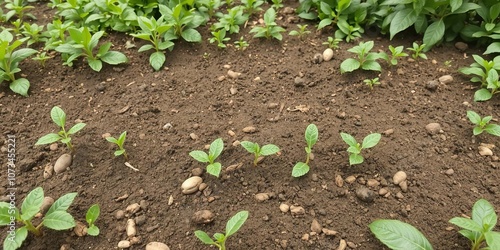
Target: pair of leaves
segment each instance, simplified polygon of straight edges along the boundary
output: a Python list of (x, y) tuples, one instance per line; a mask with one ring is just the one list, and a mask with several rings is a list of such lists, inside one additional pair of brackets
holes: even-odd
[(119, 150), (116, 150), (114, 153), (115, 156), (119, 156), (125, 153), (124, 145), (126, 138), (127, 133), (125, 130), (124, 133), (123, 131), (117, 140), (116, 138), (109, 136), (111, 137), (106, 137), (106, 140), (109, 142), (116, 144), (119, 148)]
[(476, 125), (473, 130), (473, 135), (478, 135), (485, 131), (490, 134), (497, 136), (500, 136), (500, 125), (494, 124), (490, 124), (491, 119), (492, 121), (492, 116), (486, 116), (482, 119), (476, 112), (472, 111), (468, 110), (470, 111), (467, 111), (467, 116), (470, 121), (474, 124)]
[(209, 153), (207, 154), (206, 152), (198, 150), (192, 151), (188, 154), (196, 160), (203, 163), (210, 163), (207, 167), (207, 172), (217, 177), (219, 177), (222, 167), (220, 163), (219, 162), (215, 162), (215, 160), (221, 153), (224, 147), (223, 142), (221, 138), (218, 138), (212, 142), (209, 148)]
[(379, 142), (381, 138), (381, 134), (377, 133), (373, 133), (366, 136), (361, 144), (357, 142), (355, 138), (349, 134), (345, 133), (340, 133), (341, 136), (344, 142), (346, 142), (349, 146), (347, 150), (349, 153), (349, 159), (350, 165), (361, 164), (364, 160), (363, 155), (362, 157), (361, 153), (363, 149), (371, 148), (377, 145)]
[(396, 250), (432, 250), (433, 248), (431, 244), (421, 232), (414, 227), (409, 224), (396, 220), (376, 220), (369, 225), (371, 232), (384, 244), (391, 249)]
[(360, 68), (364, 70), (382, 71), (381, 66), (376, 60), (383, 58), (385, 53), (381, 54), (381, 53), (370, 52), (374, 45), (374, 41), (370, 41), (366, 42), (361, 42), (356, 46), (352, 48), (348, 49), (348, 51), (357, 55), (357, 59), (353, 58), (349, 58), (343, 61), (340, 66), (341, 73), (351, 72)]
[(205, 244), (218, 246), (220, 249), (220, 245), (225, 246), (225, 242), (227, 238), (237, 232), (245, 222), (249, 215), (248, 211), (241, 211), (236, 214), (226, 223), (226, 227), (225, 234), (218, 233), (214, 234), (215, 242), (206, 232), (199, 230), (195, 231), (195, 236), (199, 239)]
[(69, 131), (65, 131), (64, 127), (66, 122), (66, 115), (64, 111), (58, 106), (54, 106), (51, 110), (51, 117), (54, 123), (62, 129), (59, 133), (51, 133), (41, 137), (34, 145), (42, 145), (49, 144), (55, 142), (60, 141), (64, 143), (69, 143), (71, 139), (69, 136), (76, 133), (85, 127), (87, 125), (84, 123), (78, 123), (73, 126)]
[(299, 177), (304, 175), (308, 173), (310, 169), (308, 162), (310, 155), (312, 152), (312, 147), (317, 143), (319, 134), (317, 126), (314, 124), (310, 124), (306, 127), (305, 134), (305, 138), (307, 145), (307, 147), (305, 147), (306, 155), (307, 153), (307, 158), (306, 162), (299, 162), (295, 164), (292, 170), (292, 176), (295, 177)]
[(87, 210), (86, 217), (86, 222), (87, 222), (89, 226), (87, 230), (87, 233), (90, 235), (95, 236), (99, 235), (100, 231), (98, 227), (95, 225), (95, 221), (96, 221), (100, 214), (100, 208), (98, 204), (94, 204)]
[(247, 150), (249, 152), (254, 154), (254, 165), (257, 165), (258, 158), (261, 156), (266, 156), (275, 154), (279, 152), (280, 151), (279, 147), (273, 144), (268, 144), (261, 147), (256, 143), (255, 143), (248, 141), (241, 141), (241, 146)]
[(270, 8), (265, 12), (264, 17), (264, 27), (255, 27), (250, 30), (250, 33), (255, 33), (254, 37), (259, 38), (257, 37), (262, 37), (269, 38), (273, 37), (278, 40), (282, 41), (282, 32), (285, 32), (285, 29), (277, 25), (275, 21), (276, 16), (276, 12), (274, 8)]

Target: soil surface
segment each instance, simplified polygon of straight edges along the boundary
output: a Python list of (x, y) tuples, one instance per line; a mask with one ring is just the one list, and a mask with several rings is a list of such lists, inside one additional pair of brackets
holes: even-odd
[[(171, 249), (209, 249), (194, 236), (194, 230), (203, 230), (210, 234), (224, 231), (226, 221), (238, 211), (247, 210), (250, 216), (241, 229), (228, 240), (228, 249), (337, 249), (342, 239), (348, 243), (347, 249), (385, 249), (371, 233), (367, 225), (378, 218), (397, 219), (411, 224), (423, 232), (436, 249), (467, 249), (469, 244), (448, 221), (454, 216), (469, 215), (475, 201), (483, 197), (500, 209), (498, 148), (493, 148), (493, 156), (480, 156), (478, 148), (482, 142), (499, 146), (499, 139), (487, 134), (472, 137), (473, 125), (466, 119), (466, 110), (473, 110), (484, 116), (500, 117), (498, 97), (483, 103), (475, 103), (472, 98), (477, 85), (470, 83), (468, 78), (456, 70), (473, 62), (471, 55), (482, 52), (471, 47), (464, 52), (447, 43), (426, 53), (429, 60), (402, 60), (393, 68), (383, 62), (383, 73), (359, 71), (340, 75), (340, 62), (354, 55), (345, 51), (358, 43), (341, 43), (330, 62), (314, 63), (312, 57), (326, 49), (323, 43), (333, 31), (314, 32), (313, 24), (308, 24), (312, 33), (302, 40), (284, 34), (283, 41), (252, 39), (248, 32), (252, 27), (250, 23), (231, 39), (236, 41), (242, 34), (251, 45), (243, 52), (231, 46), (223, 50), (207, 42), (195, 45), (179, 41), (172, 52), (168, 52), (165, 68), (155, 73), (148, 63), (149, 54), (136, 52), (143, 43), (123, 34), (111, 34), (106, 38), (114, 43), (113, 49), (126, 53), (130, 61), (127, 65), (105, 66), (100, 73), (92, 71), (84, 61), (78, 61), (72, 68), (62, 65), (60, 56), (56, 56), (43, 67), (29, 59), (21, 64), (22, 72), (31, 82), (30, 96), (26, 98), (12, 93), (5, 85), (0, 88), (1, 134), (15, 136), (17, 172), (16, 181), (18, 207), (27, 193), (37, 186), (43, 187), (46, 196), (57, 198), (68, 192), (79, 192), (69, 211), (76, 219), (84, 223), (86, 210), (94, 203), (101, 205), (101, 216), (96, 223), (102, 233), (97, 237), (77, 237), (73, 231), (44, 230), (45, 237), (29, 236), (21, 249), (57, 249), (68, 243), (71, 249), (116, 249), (119, 241), (128, 239), (125, 229), (128, 217), (136, 220), (138, 242), (129, 249), (142, 249), (151, 241), (165, 242)], [(43, 176), (44, 167), (68, 151), (61, 143), (57, 149), (34, 145), (38, 138), (57, 129), (50, 117), (51, 107), (58, 105), (66, 112), (68, 127), (81, 120), (88, 125), (72, 139), (77, 151), (71, 169), (47, 179)], [(208, 188), (189, 196), (181, 193), (181, 183), (205, 166), (187, 155), (191, 150), (202, 150), (216, 138), (223, 138), (224, 149), (219, 159), (223, 166), (221, 177), (217, 178), (204, 172), (200, 175)], [(384, 134), (378, 146), (364, 151), (365, 163), (349, 167), (347, 146), (341, 139), (339, 132), (348, 132), (360, 140), (373, 131)], [(296, 162), (305, 160), (304, 130), (312, 122), (319, 128), (319, 142), (314, 146), (310, 172), (302, 178), (292, 178), (291, 171)], [(267, 157), (254, 168), (250, 154), (236, 143), (245, 139), (262, 144), (273, 143), (281, 148), (280, 154)], [(115, 147), (101, 137), (105, 132), (117, 137), (123, 130), (128, 132), (126, 145), (130, 164), (140, 170), (136, 172), (124, 165), (124, 157), (113, 157)], [(406, 34), (391, 41), (384, 37), (365, 37), (364, 41), (375, 40), (374, 51), (387, 50), (389, 45), (410, 47), (417, 37)], [(213, 222), (201, 226), (192, 221), (193, 213), (209, 209), (215, 216)], [(407, 190), (394, 184), (391, 177), (400, 170), (407, 174)], [(116, 218), (117, 212), (134, 203), (140, 204), (140, 210), (123, 218)], [(33, 14), (40, 17), (39, 22), (50, 20), (51, 10), (40, 4)], [(287, 33), (297, 27), (287, 18), (295, 14), (281, 14), (279, 24), (287, 28)], [(336, 231), (335, 235), (312, 233), (313, 219), (326, 229)], [(428, 82), (437, 80), (444, 75), (452, 75), (451, 83), (438, 83), (436, 90), (427, 87)], [(304, 214), (280, 211), (281, 203), (304, 208)], [(373, 191), (371, 202), (358, 198), (357, 192), (365, 188)], [(379, 76), (382, 84), (371, 89), (362, 80)], [(0, 173), (2, 196), (7, 194), (7, 171)], [(425, 129), (429, 123), (440, 123), (441, 129), (432, 135)], [(260, 202), (254, 196), (259, 193), (269, 193), (270, 199)], [(6, 140), (2, 152), (2, 166), (7, 166)], [(209, 37), (208, 26), (200, 29), (205, 40)], [(242, 73), (236, 79), (228, 76), (228, 70)], [(134, 42), (137, 48), (125, 49), (126, 41)], [(257, 128), (253, 133), (242, 132), (248, 125)], [(381, 189), (388, 192), (379, 196)]]

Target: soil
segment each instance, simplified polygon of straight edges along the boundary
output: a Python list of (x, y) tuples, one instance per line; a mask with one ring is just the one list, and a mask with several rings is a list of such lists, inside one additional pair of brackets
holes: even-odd
[[(218, 50), (214, 44), (177, 42), (173, 51), (168, 53), (165, 68), (155, 73), (148, 64), (149, 53), (138, 53), (136, 49), (143, 43), (123, 34), (110, 34), (108, 38), (114, 45), (113, 49), (126, 53), (130, 61), (127, 65), (105, 66), (101, 72), (94, 72), (81, 59), (72, 67), (63, 66), (59, 56), (49, 60), (44, 68), (31, 59), (21, 63), (22, 73), (31, 81), (30, 96), (26, 98), (12, 93), (5, 85), (0, 89), (1, 131), (6, 141), (9, 134), (15, 136), (17, 174), (16, 179), (16, 199), (19, 206), (27, 193), (37, 186), (43, 187), (46, 196), (57, 198), (68, 192), (79, 192), (69, 211), (78, 221), (85, 221), (85, 211), (94, 203), (101, 205), (101, 216), (96, 223), (102, 233), (97, 237), (77, 237), (73, 231), (44, 230), (45, 237), (29, 236), (21, 249), (58, 249), (67, 243), (73, 249), (116, 249), (119, 241), (127, 239), (125, 228), (127, 218), (116, 219), (116, 213), (135, 203), (141, 204), (140, 212), (128, 216), (142, 220), (137, 227), (139, 242), (129, 249), (142, 249), (151, 241), (165, 242), (172, 249), (209, 249), (192, 234), (196, 230), (203, 230), (211, 234), (224, 231), (226, 221), (238, 211), (247, 210), (251, 214), (241, 229), (228, 240), (228, 249), (336, 249), (342, 239), (349, 243), (348, 249), (385, 249), (371, 233), (367, 225), (378, 218), (397, 219), (411, 224), (423, 232), (436, 249), (467, 249), (469, 244), (448, 221), (454, 216), (469, 215), (475, 201), (484, 197), (498, 209), (500, 204), (498, 148), (493, 148), (494, 156), (481, 156), (478, 152), (479, 143), (499, 144), (498, 138), (487, 134), (472, 137), (472, 124), (466, 119), (466, 110), (474, 110), (483, 116), (500, 117), (498, 97), (483, 103), (473, 102), (473, 93), (478, 86), (456, 70), (472, 63), (472, 54), (482, 54), (480, 49), (470, 48), (463, 52), (448, 43), (426, 52), (429, 59), (413, 61), (405, 58), (393, 67), (383, 63), (383, 73), (359, 71), (340, 75), (339, 63), (353, 55), (346, 50), (355, 44), (341, 43), (332, 60), (317, 64), (311, 59), (326, 48), (323, 44), (332, 31), (316, 32), (309, 23), (311, 33), (303, 40), (285, 34), (283, 41), (252, 39), (248, 33), (251, 24), (231, 39), (236, 40), (243, 34), (250, 45), (246, 51), (238, 51), (233, 47)], [(50, 110), (57, 104), (67, 113), (68, 126), (82, 120), (88, 125), (73, 138), (76, 153), (71, 169), (44, 180), (43, 168), (68, 151), (61, 143), (55, 151), (47, 146), (33, 146), (38, 138), (57, 129), (50, 117)], [(206, 191), (184, 196), (179, 188), (196, 168), (206, 168), (187, 154), (193, 150), (202, 150), (216, 138), (222, 138), (225, 144), (220, 160), (224, 167), (220, 179), (203, 172), (201, 176), (208, 187)], [(359, 140), (373, 132), (384, 133), (378, 146), (363, 152), (365, 163), (349, 166), (346, 144), (341, 140), (340, 132), (350, 133)], [(319, 142), (314, 146), (310, 172), (302, 178), (293, 178), (290, 171), (296, 162), (305, 160), (304, 130), (312, 122), (319, 128)], [(276, 144), (282, 149), (279, 155), (266, 157), (256, 168), (252, 164), (252, 156), (235, 143), (243, 140)], [(125, 166), (123, 157), (113, 157), (115, 147), (101, 137), (105, 132), (116, 136), (127, 130), (126, 146), (130, 164), (139, 169), (138, 173)], [(388, 45), (410, 47), (417, 38), (411, 34), (404, 34), (391, 41), (382, 36), (363, 38), (376, 41), (374, 51), (387, 49)], [(215, 214), (214, 222), (198, 226), (191, 221), (193, 213), (207, 209)], [(391, 178), (399, 171), (405, 171), (409, 179), (406, 193)], [(281, 212), (279, 206), (284, 204), (304, 207), (305, 213), (299, 216)], [(338, 232), (334, 235), (311, 233), (311, 222), (316, 219), (323, 227)], [(355, 193), (364, 186), (375, 192), (372, 203), (360, 200)], [(452, 75), (453, 81), (430, 90), (426, 85), (444, 75)], [(33, 13), (46, 21), (52, 11), (40, 3)], [(296, 29), (295, 23), (285, 22), (292, 14), (280, 14), (279, 24), (290, 30)], [(379, 76), (382, 85), (369, 89), (362, 80)], [(425, 126), (430, 123), (440, 123), (441, 132), (429, 134)], [(271, 193), (270, 200), (258, 202), (254, 196), (259, 193)], [(7, 175), (3, 170), (1, 193), (7, 194)], [(258, 131), (248, 134), (241, 130), (252, 125)], [(234, 79), (227, 75), (228, 69), (242, 74)], [(136, 43), (136, 48), (125, 49), (126, 41)], [(390, 192), (385, 197), (377, 194), (382, 187)], [(2, 165), (6, 166), (7, 153), (2, 151)], [(236, 163), (241, 167), (231, 171), (225, 169)], [(343, 186), (335, 182), (337, 175), (344, 180)], [(209, 30), (201, 28), (205, 40)], [(303, 83), (296, 84), (296, 77), (302, 77)], [(354, 183), (345, 181), (355, 176)]]

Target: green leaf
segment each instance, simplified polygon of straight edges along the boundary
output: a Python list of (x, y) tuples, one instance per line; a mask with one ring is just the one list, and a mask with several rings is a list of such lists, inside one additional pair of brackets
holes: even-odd
[(104, 62), (111, 65), (117, 65), (119, 64), (128, 62), (128, 60), (126, 56), (122, 53), (117, 51), (109, 51), (102, 55), (101, 55), (100, 59)]
[(418, 15), (417, 10), (416, 10), (412, 8), (404, 8), (396, 13), (390, 25), (390, 39), (392, 40), (395, 35), (400, 32), (407, 29), (408, 28), (415, 23), (418, 17)]
[(220, 243), (225, 242), (226, 236), (224, 234), (220, 233), (215, 233), (213, 236), (216, 241)]
[(443, 19), (439, 19), (438, 21), (432, 23), (426, 30), (424, 34), (423, 41), (423, 43), (427, 45), (424, 49), (424, 51), (428, 51), (431, 47), (439, 42), (443, 39), (445, 31), (445, 25)]
[(480, 237), (480, 233), (476, 232), (471, 232), (473, 231), (462, 229), (464, 230), (460, 230), (459, 233), (460, 234), (462, 235), (471, 241), (474, 241)]
[(382, 71), (381, 67), (379, 63), (375, 61), (365, 61), (361, 66), (362, 69), (364, 70), (381, 71)]
[(318, 28), (317, 28), (318, 30), (330, 25), (333, 23), (333, 20), (328, 18), (324, 18), (326, 19), (321, 20), (319, 24), (318, 23)]
[(489, 249), (500, 249), (500, 232), (489, 231), (484, 234)]
[(91, 68), (93, 70), (97, 72), (101, 72), (100, 71), (102, 68), (102, 61), (98, 59), (93, 59), (87, 58), (88, 64)]
[(362, 146), (363, 149), (371, 148), (378, 144), (381, 138), (381, 134), (377, 133), (374, 133), (370, 134), (363, 139)]
[(311, 149), (316, 143), (317, 142), (319, 133), (316, 125), (314, 124), (309, 124), (306, 129), (305, 132), (305, 139), (309, 148)]
[(477, 135), (481, 134), (484, 130), (479, 126), (477, 126), (473, 128), (473, 135), (477, 136)]
[(118, 145), (118, 140), (115, 138), (111, 136), (105, 138), (107, 141)]
[(125, 150), (123, 149), (119, 149), (121, 150), (116, 150), (114, 153), (115, 156), (119, 156), (125, 153)]
[(488, 215), (492, 214), (496, 214), (494, 208), (487, 200), (483, 199), (479, 199), (474, 205), (472, 209), (472, 220), (478, 224), (481, 225), (487, 224), (490, 225), (496, 225), (497, 221), (496, 220), (496, 217), (494, 221), (485, 221), (485, 219)]
[(348, 144), (348, 145), (353, 147), (357, 147), (357, 143), (358, 144), (355, 138), (349, 134), (345, 133), (341, 132), (343, 133), (340, 133), (341, 136), (344, 142)]
[(160, 51), (159, 51), (151, 54), (149, 60), (151, 66), (157, 71), (162, 67), (165, 62), (166, 58), (164, 53)]
[(218, 162), (214, 162), (216, 163), (209, 164), (207, 167), (207, 171), (208, 173), (217, 177), (219, 177), (221, 170), (222, 167), (220, 163)]
[(280, 150), (278, 146), (271, 144), (267, 144), (269, 145), (264, 145), (261, 149), (261, 155), (265, 156), (270, 155), (272, 155), (278, 153)]
[(62, 128), (66, 122), (66, 114), (62, 109), (57, 106), (54, 106), (50, 111), (50, 116), (54, 122), (58, 126)]
[(456, 217), (449, 220), (449, 223), (453, 224), (467, 230), (475, 232), (481, 232), (482, 230), (482, 225), (470, 219), (466, 218), (458, 217)]
[(3, 249), (6, 250), (14, 250), (19, 248), (23, 245), (22, 244), (27, 237), (28, 235), (28, 231), (25, 225), (23, 227), (16, 229), (14, 238), (6, 237), (3, 244)]
[(247, 219), (249, 215), (249, 212), (247, 211), (241, 211), (236, 214), (227, 222), (226, 227), (226, 232), (225, 230), (226, 235), (225, 236), (226, 238), (232, 235), (238, 231), (245, 222)]
[(126, 140), (127, 132), (128, 131), (125, 131), (121, 133), (118, 140), (118, 145), (123, 146)]
[(478, 102), (479, 101), (486, 101), (492, 98), (492, 94), (491, 93), (488, 89), (483, 88), (481, 89), (476, 91), (474, 95), (474, 101)]
[(255, 143), (248, 141), (241, 141), (240, 145), (249, 152), (252, 153), (256, 153), (256, 149), (258, 149), (258, 145), (256, 148), (256, 143)]
[(36, 53), (37, 53), (37, 51), (33, 49), (29, 48), (23, 48), (12, 52), (11, 59), (12, 62), (19, 62)]
[(62, 196), (54, 202), (47, 212), (46, 215), (47, 216), (53, 213), (62, 211), (66, 211), (72, 203), (77, 194), (78, 193), (74, 192), (72, 193), (68, 193)]
[(360, 62), (355, 59), (351, 58), (349, 58), (345, 60), (340, 64), (341, 73), (350, 72), (355, 71), (353, 70), (359, 69), (361, 65)]
[(488, 132), (488, 133), (496, 136), (500, 136), (500, 125), (494, 124), (489, 124), (484, 127), (484, 131)]
[(200, 33), (195, 29), (194, 28), (190, 28), (190, 29), (183, 30), (181, 35), (183, 39), (189, 42), (201, 42), (202, 38)]
[(89, 226), (87, 230), (87, 234), (93, 236), (98, 236), (100, 232), (99, 228), (97, 226), (93, 225), (91, 226)]
[(85, 127), (87, 125), (84, 123), (78, 123), (74, 125), (67, 133), (69, 135), (77, 133), (79, 131)]
[[(10, 204), (5, 202), (0, 202), (0, 226), (5, 226), (12, 222), (11, 217), (15, 217), (15, 212), (16, 214), (17, 210), (14, 206), (14, 208), (10, 208)], [(9, 212), (11, 212), (14, 211), (14, 214), (10, 214)]]
[(349, 161), (350, 165), (355, 165), (360, 164), (364, 162), (364, 159), (362, 155), (358, 154), (350, 154), (349, 157)]
[(472, 123), (477, 125), (480, 124), (481, 120), (481, 117), (475, 112), (470, 110), (468, 111), (467, 112), (467, 116), (468, 118)]
[(294, 177), (300, 177), (308, 173), (310, 168), (307, 164), (302, 162), (298, 162), (298, 164), (297, 162), (293, 168), (292, 172), (292, 176)]
[(433, 249), (430, 243), (421, 232), (414, 227), (409, 224), (396, 220), (376, 220), (370, 224), (369, 227), (372, 233), (384, 244), (391, 249), (398, 250), (431, 250)]
[(483, 54), (489, 54), (496, 53), (500, 53), (500, 42), (494, 42), (492, 43), (488, 46), (486, 50)]
[(46, 227), (56, 230), (66, 230), (74, 227), (75, 226), (75, 222), (73, 217), (68, 212), (59, 210), (60, 211), (55, 211), (51, 213), (44, 217), (43, 221), (43, 225)]
[(10, 83), (9, 87), (13, 92), (21, 95), (27, 97), (28, 95), (28, 90), (30, 86), (30, 85), (29, 81), (25, 78), (18, 78)]
[(215, 243), (206, 232), (199, 230), (198, 230), (194, 232), (195, 236), (199, 239), (205, 244), (211, 245)]
[(203, 152), (204, 151), (195, 150), (190, 152), (189, 155), (196, 160), (203, 163), (207, 163), (209, 162), (209, 158), (207, 153)]
[(59, 136), (60, 135), (54, 133), (50, 133), (50, 134), (45, 135), (38, 139), (38, 141), (34, 144), (37, 145), (41, 145), (50, 144), (58, 141), (63, 138)]
[(209, 159), (210, 157), (213, 161), (214, 160), (220, 155), (222, 151), (224, 146), (223, 141), (221, 138), (218, 138), (211, 143), (209, 150)]
[(23, 202), (21, 208), (21, 219), (24, 220), (31, 220), (40, 210), (40, 208), (43, 202), (44, 197), (44, 193), (42, 187), (38, 187), (34, 189), (26, 196), (26, 197)]
[(265, 24), (268, 25), (273, 22), (274, 22), (276, 15), (276, 10), (275, 12), (274, 8), (269, 8), (265, 13), (263, 17), (264, 19)]
[(93, 225), (99, 216), (100, 214), (100, 208), (98, 204), (94, 204), (87, 210), (86, 217), (86, 221), (89, 225)]

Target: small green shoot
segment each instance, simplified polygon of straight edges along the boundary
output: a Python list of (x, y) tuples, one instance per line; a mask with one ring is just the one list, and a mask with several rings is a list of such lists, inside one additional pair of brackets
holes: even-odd
[(207, 168), (207, 172), (212, 175), (219, 177), (222, 167), (221, 163), (217, 162), (215, 162), (216, 158), (220, 155), (222, 151), (224, 146), (223, 142), (221, 138), (218, 138), (210, 144), (209, 150), (208, 154), (203, 151), (196, 150), (189, 153), (189, 155), (195, 159), (196, 160), (203, 163), (208, 163)]
[(31, 59), (37, 61), (38, 61), (42, 67), (45, 67), (45, 63), (47, 60), (52, 58), (52, 57), (47, 55), (45, 51), (41, 52), (39, 52), (36, 56)]
[(51, 117), (54, 123), (62, 129), (57, 133), (50, 133), (46, 135), (41, 137), (34, 145), (41, 145), (50, 144), (59, 141), (66, 144), (71, 153), (74, 154), (75, 150), (71, 142), (71, 138), (70, 136), (76, 133), (85, 127), (87, 125), (84, 123), (76, 123), (73, 127), (66, 131), (65, 127), (66, 119), (66, 115), (64, 111), (58, 106), (54, 106), (51, 110)]
[(279, 152), (280, 150), (278, 146), (272, 144), (268, 144), (261, 147), (256, 143), (255, 143), (248, 141), (241, 141), (241, 146), (247, 150), (249, 152), (254, 154), (254, 160), (253, 162), (254, 166), (258, 166), (257, 165), (261, 156), (266, 156), (275, 154)]
[(330, 37), (329, 36), (327, 41), (322, 43), (323, 45), (327, 45), (329, 48), (334, 49), (338, 49), (339, 47), (339, 43), (343, 40), (339, 38)]
[(215, 28), (217, 29), (221, 29), (223, 28), (231, 34), (235, 33), (239, 33), (240, 29), (240, 25), (243, 25), (248, 20), (249, 16), (248, 14), (244, 14), (244, 7), (242, 6), (237, 6), (227, 10), (228, 14), (224, 14), (220, 12), (216, 13), (216, 15), (218, 18), (218, 22), (214, 24)]
[(376, 237), (378, 239), (389, 248), (395, 250), (434, 250), (431, 244), (421, 232), (411, 225), (397, 220), (386, 220), (380, 219), (372, 222), (369, 226), (370, 230)]
[(415, 41), (413, 44), (413, 48), (408, 48), (406, 49), (413, 52), (411, 56), (412, 56), (412, 58), (416, 60), (416, 59), (421, 58), (426, 60), (428, 59), (425, 53), (423, 53), (424, 49), (426, 45), (427, 44), (418, 45)]
[(317, 142), (319, 133), (317, 128), (315, 124), (309, 124), (305, 131), (305, 138), (307, 145), (305, 148), (306, 154), (306, 161), (304, 162), (300, 162), (296, 163), (294, 167), (293, 166), (292, 175), (294, 177), (299, 177), (304, 175), (308, 173), (310, 169), (309, 164), (310, 159), (312, 152), (312, 148), (316, 143)]
[(311, 31), (307, 30), (307, 26), (309, 25), (303, 25), (297, 24), (298, 30), (293, 30), (288, 34), (291, 36), (295, 36), (299, 37), (300, 40), (304, 40), (303, 39), (306, 35), (311, 33)]
[(378, 71), (381, 71), (381, 66), (376, 60), (384, 57), (384, 54), (372, 52), (370, 52), (374, 45), (374, 41), (369, 41), (367, 42), (361, 42), (356, 46), (352, 48), (348, 49), (348, 51), (357, 55), (357, 59), (353, 58), (349, 58), (343, 61), (340, 66), (341, 73), (350, 72), (358, 69)]
[[(488, 249), (500, 249), (500, 232), (493, 231), (497, 223), (498, 217), (493, 206), (485, 199), (480, 199), (473, 205), (472, 212), (472, 218), (455, 217), (448, 221), (451, 223), (463, 229), (459, 231), (459, 233), (469, 239), (471, 243), (471, 250)], [(483, 247), (485, 240), (487, 247)]]
[(467, 110), (467, 115), (468, 119), (476, 126), (473, 129), (473, 133), (475, 136), (479, 135), (484, 132), (497, 136), (500, 136), (500, 125), (490, 123), (491, 119), (492, 121), (492, 116), (487, 116), (483, 118), (480, 117), (480, 115), (473, 111), (469, 110), (468, 112)]
[(271, 7), (277, 10), (280, 8), (283, 8), (284, 7), (283, 2), (283, 0), (272, 0), (272, 4), (273, 3)]
[(217, 42), (218, 49), (219, 48), (226, 48), (226, 46), (225, 42), (229, 41), (231, 39), (228, 37), (226, 37), (226, 30), (224, 29), (219, 29), (219, 30), (211, 32), (212, 36), (213, 37), (209, 38), (209, 42), (212, 43)]
[(229, 237), (238, 231), (245, 222), (249, 215), (248, 211), (241, 211), (236, 214), (227, 222), (226, 227), (225, 234), (219, 233), (214, 233), (213, 237), (215, 241), (205, 232), (200, 230), (195, 231), (194, 233), (197, 238), (201, 240), (204, 244), (217, 246), (219, 250), (226, 250), (225, 244), (228, 238)]
[[(75, 227), (75, 221), (72, 215), (67, 212), (67, 210), (77, 195), (77, 193), (69, 193), (62, 196), (54, 202), (44, 215), (41, 221), (38, 225), (34, 225), (32, 221), (40, 211), (44, 198), (44, 192), (42, 187), (37, 187), (30, 192), (25, 198), (21, 206), (20, 210), (11, 204), (4, 202), (0, 202), (0, 226), (9, 226), (9, 233), (5, 239), (3, 245), (3, 250), (14, 250), (20, 248), (27, 237), (29, 232), (33, 233), (36, 236), (42, 236), (42, 226), (55, 230), (66, 230)], [(16, 229), (17, 223), (21, 223), (24, 225)]]
[(125, 139), (126, 141), (126, 136), (127, 132), (125, 130), (119, 137), (118, 139), (115, 138), (111, 136), (104, 138), (109, 142), (115, 144), (120, 148), (114, 152), (114, 155), (117, 156), (123, 155), (126, 161), (128, 161), (128, 156), (124, 147)]
[(264, 4), (264, 1), (262, 0), (241, 0), (241, 2), (244, 7), (244, 11), (250, 16), (251, 16), (255, 13), (262, 11), (262, 9), (260, 6)]
[(389, 55), (386, 55), (384, 59), (391, 65), (394, 66), (398, 64), (398, 59), (400, 58), (409, 56), (408, 54), (403, 52), (404, 48), (404, 46), (393, 47), (392, 45), (389, 45), (389, 49), (391, 53), (389, 58)]
[(100, 214), (100, 208), (98, 204), (94, 204), (87, 210), (86, 217), (86, 222), (87, 222), (89, 226), (86, 233), (92, 236), (98, 236), (100, 232), (99, 228), (95, 225), (95, 222), (98, 218)]
[(361, 153), (363, 149), (371, 148), (377, 145), (379, 142), (381, 138), (381, 134), (377, 133), (373, 133), (366, 136), (363, 140), (362, 144), (358, 143), (354, 137), (349, 134), (345, 133), (340, 133), (341, 136), (344, 142), (346, 142), (349, 146), (347, 150), (349, 153), (349, 161), (350, 165), (354, 165), (363, 163), (364, 159)]
[(373, 90), (373, 86), (376, 85), (380, 85), (379, 78), (377, 77), (378, 78), (368, 79), (363, 80), (363, 81), (366, 85), (370, 87), (371, 90)]
[(239, 40), (234, 42), (234, 45), (237, 50), (244, 51), (249, 45), (247, 41), (245, 41), (243, 35)]
[(257, 38), (264, 37), (268, 39), (270, 38), (274, 38), (280, 41), (282, 40), (282, 32), (286, 31), (285, 29), (281, 27), (275, 22), (276, 16), (276, 12), (274, 8), (270, 8), (265, 12), (264, 17), (264, 26), (262, 27), (258, 26), (251, 29), (249, 33), (255, 33), (254, 38)]

